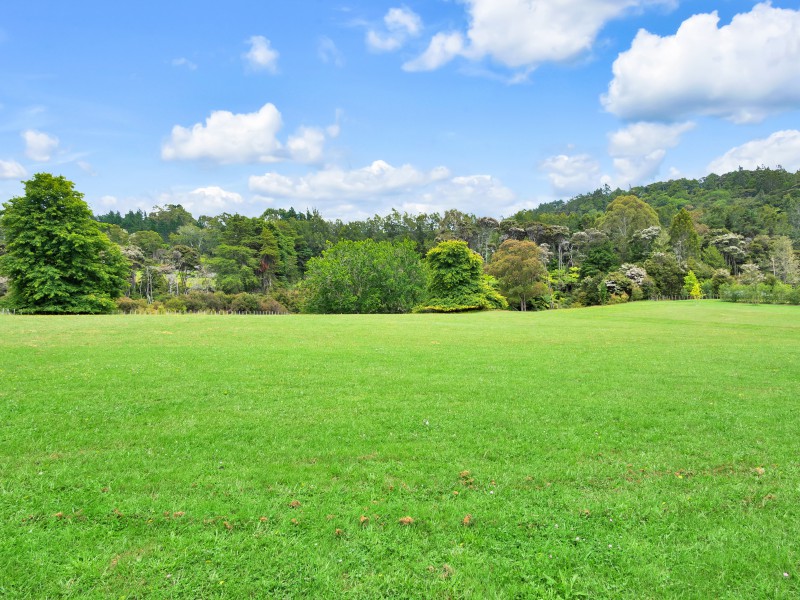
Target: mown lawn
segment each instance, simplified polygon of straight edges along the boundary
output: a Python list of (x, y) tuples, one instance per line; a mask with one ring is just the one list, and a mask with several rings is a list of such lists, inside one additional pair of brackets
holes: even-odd
[(0, 317), (0, 597), (167, 597), (538, 598), (798, 598), (800, 587), (800, 308), (738, 305), (705, 301), (634, 304), (557, 312), (382, 316), (214, 316)]

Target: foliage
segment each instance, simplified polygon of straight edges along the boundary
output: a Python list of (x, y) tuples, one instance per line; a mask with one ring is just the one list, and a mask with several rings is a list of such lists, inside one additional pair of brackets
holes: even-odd
[(598, 227), (609, 234), (619, 252), (622, 260), (627, 258), (628, 248), (634, 233), (659, 225), (658, 215), (650, 205), (633, 195), (618, 196), (608, 206), (605, 213), (598, 221)]
[(5, 204), (0, 223), (5, 235), (6, 252), (0, 259), (0, 273), (9, 277), (11, 285), (9, 302), (19, 311), (34, 313), (101, 313), (117, 309), (113, 299), (119, 296), (127, 286), (129, 265), (117, 247), (100, 230), (81, 194), (75, 190), (72, 183), (64, 178), (40, 173), (25, 183), (25, 196), (13, 198)]
[(305, 311), (317, 313), (396, 313), (409, 312), (421, 299), (424, 292), (426, 277), (424, 269), (411, 241), (396, 243), (366, 240), (357, 242), (342, 241), (324, 252), (321, 257), (311, 259), (308, 263), (304, 287), (307, 293)]
[(259, 284), (259, 279), (256, 274), (258, 262), (251, 249), (245, 246), (230, 246), (221, 243), (216, 249), (215, 256), (207, 261), (209, 268), (215, 272), (217, 288), (226, 293), (233, 294), (255, 290)]
[(503, 242), (493, 256), (491, 262), (486, 267), (486, 272), (497, 278), (500, 291), (505, 297), (518, 303), (521, 311), (527, 310), (528, 301), (533, 297), (546, 295), (550, 291), (545, 283), (547, 271), (541, 260), (541, 251), (535, 242), (509, 239)]
[(507, 308), (507, 302), (491, 285), (483, 271), (483, 261), (478, 254), (469, 249), (466, 242), (458, 240), (442, 241), (427, 253), (426, 260), (429, 268), (428, 297), (427, 302), (416, 309), (421, 312), (457, 312), (503, 308)]
[(644, 264), (645, 269), (654, 283), (657, 293), (662, 296), (671, 297), (678, 297), (683, 295), (683, 288), (685, 272), (673, 254), (656, 253), (649, 259)]
[(698, 256), (700, 252), (700, 240), (695, 228), (691, 215), (685, 208), (682, 208), (673, 219), (669, 229), (669, 243), (679, 262), (685, 262), (690, 258), (694, 258)]
[(689, 270), (684, 279), (684, 284), (683, 289), (686, 294), (693, 299), (700, 299), (703, 295), (700, 284), (695, 274), (692, 270)]

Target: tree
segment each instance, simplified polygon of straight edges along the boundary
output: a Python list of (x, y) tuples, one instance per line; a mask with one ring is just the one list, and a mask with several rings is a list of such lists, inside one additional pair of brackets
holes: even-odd
[(308, 294), (305, 308), (307, 312), (322, 313), (398, 313), (409, 312), (423, 297), (427, 275), (411, 240), (398, 243), (385, 241), (379, 242), (369, 239), (362, 241), (341, 241), (318, 257), (308, 260), (306, 279), (303, 284)]
[(536, 296), (543, 296), (549, 291), (544, 281), (548, 273), (541, 259), (541, 251), (538, 245), (531, 241), (519, 241), (510, 239), (503, 242), (493, 256), (491, 263), (487, 265), (486, 272), (497, 278), (500, 290), (509, 300), (519, 301), (520, 311), (527, 311), (527, 301)]
[(10, 303), (20, 311), (32, 313), (96, 313), (109, 312), (117, 308), (113, 300), (121, 295), (128, 285), (129, 264), (120, 251), (101, 231), (81, 193), (74, 190), (74, 184), (63, 177), (40, 173), (25, 183), (25, 195), (13, 198), (5, 204), (0, 224), (6, 235), (6, 254), (0, 257), (0, 273), (10, 277)]
[(141, 249), (144, 255), (155, 260), (159, 258), (162, 251), (165, 247), (162, 237), (157, 232), (150, 230), (140, 230), (129, 236), (129, 243)]
[(699, 255), (700, 249), (700, 244), (699, 237), (695, 229), (691, 214), (683, 207), (675, 216), (672, 221), (669, 231), (669, 243), (679, 262), (684, 263), (690, 258), (695, 258)]
[(658, 215), (650, 205), (633, 195), (627, 195), (618, 197), (608, 205), (606, 212), (598, 221), (598, 227), (608, 233), (621, 255), (622, 260), (627, 260), (628, 246), (634, 233), (652, 227), (660, 225)]
[(217, 247), (215, 256), (207, 260), (209, 268), (216, 274), (216, 287), (225, 293), (234, 294), (255, 290), (261, 282), (256, 274), (259, 264), (250, 248), (242, 246), (230, 246), (222, 244)]
[(800, 274), (800, 269), (797, 258), (794, 252), (791, 240), (787, 237), (783, 236), (775, 239), (772, 245), (772, 251), (770, 255), (770, 261), (774, 275), (779, 278), (782, 282), (792, 284), (796, 283)]
[(687, 294), (693, 299), (700, 299), (702, 296), (702, 290), (698, 280), (695, 274), (692, 270), (689, 270), (687, 274), (684, 278), (684, 284), (683, 288), (686, 294)]
[(656, 253), (643, 264), (646, 271), (652, 279), (658, 293), (664, 296), (681, 296), (683, 292), (683, 287), (685, 272), (672, 254)]
[(425, 305), (418, 307), (420, 312), (456, 312), (507, 307), (507, 301), (491, 285), (487, 275), (483, 271), (483, 261), (478, 254), (470, 250), (466, 242), (458, 240), (452, 240), (439, 243), (427, 253), (426, 258), (430, 274), (428, 284), (428, 299)]

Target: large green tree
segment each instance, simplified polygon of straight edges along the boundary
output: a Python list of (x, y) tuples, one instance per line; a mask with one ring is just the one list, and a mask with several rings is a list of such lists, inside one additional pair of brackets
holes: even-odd
[(672, 221), (669, 230), (669, 243), (679, 262), (684, 263), (690, 258), (697, 258), (700, 253), (700, 240), (695, 228), (691, 215), (684, 207), (675, 216)]
[(422, 263), (414, 248), (414, 243), (408, 240), (400, 243), (368, 241), (341, 241), (318, 257), (309, 259), (304, 286), (308, 294), (305, 308), (308, 312), (323, 313), (399, 313), (408, 312), (421, 300), (425, 290), (426, 274)]
[(651, 206), (632, 194), (618, 197), (609, 204), (605, 213), (598, 220), (598, 227), (610, 236), (620, 254), (621, 261), (627, 260), (629, 247), (634, 234), (647, 228), (659, 225), (658, 214)]
[(502, 308), (507, 308), (507, 303), (504, 297), (491, 286), (488, 276), (483, 271), (483, 261), (480, 255), (470, 250), (466, 242), (458, 240), (452, 240), (439, 243), (427, 253), (426, 258), (430, 273), (428, 287), (429, 298), (424, 306), (418, 307), (421, 312), (454, 312)]
[(541, 260), (541, 250), (537, 244), (531, 241), (523, 241), (508, 239), (502, 243), (493, 256), (491, 262), (487, 265), (486, 270), (489, 274), (497, 278), (501, 292), (510, 300), (518, 301), (521, 311), (526, 311), (528, 301), (533, 297), (545, 295), (548, 291), (545, 281), (548, 273)]
[(120, 251), (100, 229), (82, 195), (74, 189), (74, 184), (63, 177), (40, 173), (25, 183), (25, 194), (5, 202), (0, 224), (6, 236), (6, 254), (0, 257), (0, 272), (11, 279), (10, 302), (20, 311), (32, 313), (99, 313), (113, 311), (116, 307), (113, 299), (119, 297), (128, 286), (129, 264)]

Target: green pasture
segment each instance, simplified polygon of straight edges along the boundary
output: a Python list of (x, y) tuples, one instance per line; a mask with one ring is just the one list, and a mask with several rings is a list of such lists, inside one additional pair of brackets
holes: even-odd
[(800, 591), (800, 308), (788, 306), (754, 306), (704, 301), (632, 304), (553, 312), (378, 316), (169, 316), (0, 317), (0, 596), (11, 598), (724, 598), (798, 598)]

